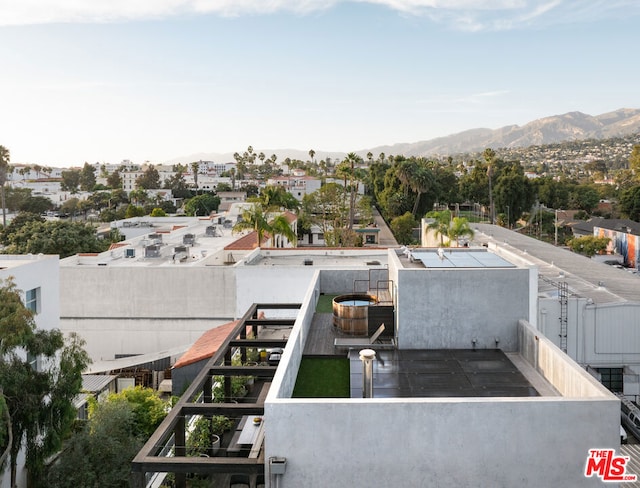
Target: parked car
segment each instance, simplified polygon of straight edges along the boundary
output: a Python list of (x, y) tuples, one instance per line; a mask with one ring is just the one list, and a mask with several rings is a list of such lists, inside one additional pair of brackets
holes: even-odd
[(640, 408), (630, 400), (619, 394), (618, 396), (621, 402), (621, 416), (622, 426), (639, 440), (640, 440)]

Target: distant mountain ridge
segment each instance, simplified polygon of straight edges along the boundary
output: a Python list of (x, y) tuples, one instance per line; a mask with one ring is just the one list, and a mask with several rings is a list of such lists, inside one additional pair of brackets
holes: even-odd
[(447, 136), (425, 141), (376, 147), (370, 150), (373, 154), (402, 154), (406, 156), (420, 156), (451, 155), (460, 153), (481, 151), (486, 148), (510, 148), (557, 143), (571, 140), (600, 139), (623, 136), (640, 132), (640, 109), (620, 109), (615, 111), (593, 116), (579, 112), (574, 112), (537, 119), (522, 126), (510, 125), (495, 130), (483, 128), (474, 129)]
[[(397, 155), (430, 157), (435, 156), (444, 156), (481, 151), (487, 148), (513, 148), (556, 143), (573, 140), (592, 139), (602, 139), (624, 136), (640, 132), (640, 109), (624, 108), (595, 116), (588, 115), (578, 111), (546, 117), (532, 121), (522, 126), (510, 125), (496, 129), (476, 128), (443, 137), (411, 143), (400, 143), (353, 151), (364, 158), (369, 151), (376, 157), (381, 153)], [(200, 160), (212, 160), (218, 162), (233, 161), (233, 153), (197, 153), (188, 156), (172, 159), (169, 163), (185, 163)], [(293, 149), (266, 149), (255, 148), (255, 152), (264, 152), (267, 157), (277, 154), (279, 164), (286, 158), (305, 160), (309, 159), (308, 151)], [(319, 161), (328, 157), (341, 160), (347, 153), (317, 150), (313, 158)]]

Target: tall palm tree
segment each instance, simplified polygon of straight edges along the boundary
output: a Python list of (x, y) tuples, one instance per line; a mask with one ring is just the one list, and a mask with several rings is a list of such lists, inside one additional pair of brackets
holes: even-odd
[(7, 177), (9, 170), (10, 153), (8, 149), (1, 145), (0, 146), (0, 204), (2, 207), (3, 227), (6, 227), (6, 219), (5, 196), (5, 184), (7, 180)]
[(196, 192), (197, 195), (198, 189), (198, 180), (199, 162), (192, 162), (191, 165)]
[(417, 193), (412, 213), (417, 218), (417, 212), (421, 196), (431, 188), (434, 182), (434, 177), (431, 171), (426, 167), (419, 165), (415, 169), (410, 176), (408, 183), (412, 190)]
[(472, 237), (474, 236), (474, 232), (471, 228), (466, 218), (460, 217), (455, 217), (452, 221), (448, 233), (448, 237), (456, 242), (456, 247), (459, 247), (459, 239), (464, 236)]
[(313, 161), (313, 159), (316, 153), (313, 149), (311, 149), (309, 150), (309, 154), (311, 161), (312, 163)]

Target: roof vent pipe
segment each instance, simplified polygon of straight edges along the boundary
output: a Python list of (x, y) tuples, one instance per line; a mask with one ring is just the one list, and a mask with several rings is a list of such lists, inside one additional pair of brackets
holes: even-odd
[(362, 349), (359, 354), (360, 354), (359, 358), (363, 363), (363, 398), (373, 398), (373, 361), (376, 355), (375, 351), (371, 349)]

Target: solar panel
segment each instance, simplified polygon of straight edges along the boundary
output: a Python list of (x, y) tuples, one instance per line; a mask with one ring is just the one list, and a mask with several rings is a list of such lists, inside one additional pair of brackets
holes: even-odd
[(439, 254), (437, 251), (413, 251), (413, 255), (414, 259), (422, 261), (425, 267), (430, 268), (512, 268), (516, 266), (501, 257), (487, 251), (445, 250)]

